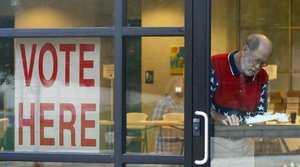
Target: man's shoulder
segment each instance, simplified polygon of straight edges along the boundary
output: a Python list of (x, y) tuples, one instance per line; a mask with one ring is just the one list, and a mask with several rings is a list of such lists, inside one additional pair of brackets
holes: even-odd
[(212, 56), (211, 55), (212, 59), (225, 59), (223, 58), (227, 59), (229, 54), (230, 53), (223, 53), (219, 54), (213, 55)]
[(262, 68), (261, 67), (259, 74), (261, 82), (267, 82), (268, 78), (269, 78), (267, 72)]
[(171, 100), (172, 102), (172, 99), (170, 95), (168, 95), (166, 96), (160, 100), (159, 101), (160, 104), (165, 104), (170, 102)]
[(229, 53), (225, 53), (221, 54), (214, 55), (211, 57), (211, 61), (212, 65), (215, 70), (218, 68), (224, 68), (224, 65), (225, 67), (228, 63), (229, 65), (228, 61), (228, 57)]
[(228, 55), (230, 54), (226, 53), (222, 53), (224, 54), (217, 54), (212, 56), (211, 59), (213, 63), (219, 62), (228, 61)]

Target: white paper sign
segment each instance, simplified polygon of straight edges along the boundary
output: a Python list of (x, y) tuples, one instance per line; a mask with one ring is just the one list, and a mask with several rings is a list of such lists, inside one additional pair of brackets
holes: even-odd
[(100, 38), (37, 38), (29, 39), (24, 38), (15, 40), (15, 143), (15, 151), (51, 151), (60, 152), (64, 151), (69, 152), (99, 152), (99, 132), (100, 72)]
[(114, 79), (114, 64), (104, 64), (103, 67), (103, 78), (108, 79)]
[(246, 124), (262, 123), (263, 122), (269, 121), (276, 120), (280, 122), (288, 122), (289, 120), (288, 121), (288, 116), (286, 114), (282, 113), (276, 113), (274, 114), (270, 112), (268, 112), (263, 115), (257, 115), (253, 117), (250, 117), (246, 118)]
[(269, 65), (265, 67), (263, 67), (266, 71), (269, 77), (269, 80), (273, 80), (277, 78), (277, 65)]

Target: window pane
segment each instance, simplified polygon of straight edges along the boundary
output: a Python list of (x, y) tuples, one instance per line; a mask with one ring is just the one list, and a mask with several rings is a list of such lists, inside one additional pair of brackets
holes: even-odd
[(2, 150), (38, 152), (86, 152), (97, 153), (112, 152), (113, 148), (113, 142), (111, 134), (114, 130), (109, 126), (103, 127), (100, 120), (111, 120), (113, 115), (112, 110), (113, 103), (112, 99), (113, 91), (113, 85), (114, 43), (113, 38), (18, 38), (14, 39), (8, 38), (1, 38), (0, 69), (0, 115), (1, 130), (0, 137)]
[(292, 59), (295, 61), (292, 61), (292, 68), (293, 72), (295, 72), (300, 73), (300, 69), (299, 65), (300, 59), (300, 55), (299, 51), (300, 47), (300, 30), (293, 30), (292, 33), (293, 34), (292, 39)]
[(293, 90), (300, 90), (300, 66), (299, 68), (300, 56), (299, 52), (300, 44), (300, 31), (298, 30), (293, 30), (292, 33), (293, 34), (292, 39), (292, 71), (293, 71), (292, 80)]
[[(266, 167), (281, 166), (295, 166), (300, 165), (299, 156), (299, 141), (300, 91), (300, 79), (299, 56), (300, 36), (299, 29), (296, 25), (297, 17), (298, 0), (212, 0), (212, 66), (214, 70), (210, 79), (210, 95), (212, 123), (214, 128), (211, 139), (211, 167), (228, 166), (262, 166)], [(272, 51), (272, 55), (267, 61), (267, 67), (261, 59), (263, 56), (263, 50), (267, 49), (253, 38), (245, 41), (249, 34), (262, 34), (268, 37), (271, 41), (273, 46)], [(247, 69), (260, 69), (257, 67), (263, 67), (269, 76), (267, 78), (263, 71), (246, 75)], [(238, 119), (239, 126), (233, 124), (234, 120), (230, 120), (228, 116), (234, 119)], [(274, 118), (279, 114), (281, 118)], [(234, 126), (225, 126), (226, 123)]]
[(12, 0), (8, 1), (0, 1), (0, 27), (9, 28), (59, 28), (82, 27), (104, 27), (113, 26), (113, 23), (114, 1), (100, 0), (74, 0), (70, 1), (66, 0)]
[(288, 20), (289, 14), (289, 8), (290, 0), (241, 0), (240, 3), (240, 8), (241, 26), (288, 26), (289, 24), (289, 18)]
[(184, 25), (184, 0), (128, 0), (127, 3), (127, 26), (138, 27), (183, 27)]
[(300, 8), (300, 1), (298, 0), (292, 0), (292, 25), (295, 26), (299, 26), (300, 24), (300, 14), (299, 16)]
[(183, 78), (184, 64), (184, 37), (128, 37), (126, 40), (126, 91), (126, 95), (127, 103), (126, 107), (127, 117), (127, 152), (137, 152), (163, 154), (183, 154), (183, 144), (184, 140), (183, 136), (184, 94)]
[(291, 56), (289, 52), (289, 45), (287, 45), (289, 42), (288, 34), (288, 30), (274, 29), (259, 29), (257, 30), (241, 30), (240, 39), (240, 46), (242, 46), (243, 41), (247, 36), (251, 34), (256, 33), (264, 34), (269, 37), (272, 42), (274, 49), (272, 55), (268, 60), (268, 64), (280, 64), (278, 67), (278, 71), (281, 72), (286, 72), (290, 71), (291, 63)]

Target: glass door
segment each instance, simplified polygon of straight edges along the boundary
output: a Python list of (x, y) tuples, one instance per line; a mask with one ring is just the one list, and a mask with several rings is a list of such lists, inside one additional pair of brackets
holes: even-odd
[[(158, 166), (191, 166), (192, 158), (193, 118), (203, 118), (192, 113), (193, 107), (193, 90), (197, 90), (198, 81), (193, 81), (194, 61), (202, 61), (193, 58), (199, 47), (192, 45), (196, 42), (193, 37), (193, 29), (203, 28), (200, 22), (194, 27), (194, 18), (202, 17), (208, 20), (207, 15), (194, 13), (197, 9), (192, 5), (201, 6), (204, 14), (208, 9), (207, 0), (194, 3), (192, 0), (120, 0), (108, 1), (102, 0), (46, 1), (29, 0), (25, 1), (12, 0), (0, 2), (0, 46), (1, 50), (0, 77), (0, 101), (1, 112), (0, 119), (2, 131), (0, 142), (1, 146), (0, 157), (4, 165), (19, 166), (23, 165), (23, 161), (28, 161), (28, 166), (48, 165), (52, 166), (81, 164), (86, 163), (97, 166)], [(207, 42), (203, 42), (200, 50), (206, 47)], [(199, 110), (205, 111), (202, 105)], [(204, 73), (207, 68), (203, 65)]]
[(186, 28), (186, 41), (187, 55), (192, 55), (192, 58), (187, 60), (191, 66), (186, 66), (187, 73), (192, 75), (186, 75), (186, 81), (190, 85), (186, 86), (186, 91), (189, 96), (186, 97), (186, 110), (190, 110), (184, 114), (186, 119), (185, 126), (188, 129), (193, 129), (190, 131), (186, 131), (186, 138), (190, 139), (190, 144), (187, 144), (185, 148), (185, 166), (210, 166), (210, 142), (209, 138), (211, 130), (210, 126), (209, 91), (210, 69), (210, 41), (211, 37), (210, 33), (211, 19), (211, 0), (202, 0), (200, 1), (196, 0), (191, 2), (193, 7), (191, 13), (187, 13), (188, 17)]
[[(215, 110), (220, 119), (212, 115), (211, 146), (211, 166), (248, 166), (255, 167), (300, 166), (299, 141), (299, 73), (299, 51), (299, 12), (299, 0), (212, 0), (211, 36), (211, 55), (213, 72), (210, 79), (211, 89), (211, 97), (212, 110)], [(222, 67), (217, 65), (222, 55), (226, 58)], [(247, 69), (254, 70), (247, 74)], [(270, 40), (272, 44), (272, 51), (270, 48)]]

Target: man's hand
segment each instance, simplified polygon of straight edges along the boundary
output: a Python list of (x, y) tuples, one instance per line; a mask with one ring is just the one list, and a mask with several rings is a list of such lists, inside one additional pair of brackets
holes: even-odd
[(238, 118), (236, 115), (232, 115), (230, 116), (224, 117), (226, 118), (222, 120), (222, 122), (223, 124), (229, 126), (227, 125), (232, 126), (239, 126), (240, 124), (239, 116)]
[(234, 114), (230, 116), (227, 116), (227, 117), (223, 115), (222, 114), (217, 112), (213, 110), (211, 110), (211, 115), (214, 120), (224, 125), (229, 126), (239, 126), (240, 124), (240, 122), (239, 117)]

